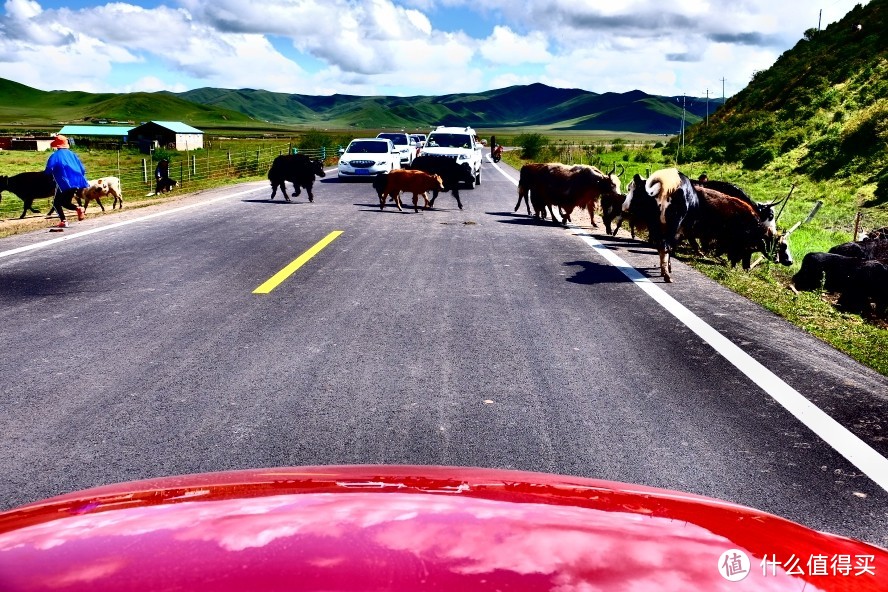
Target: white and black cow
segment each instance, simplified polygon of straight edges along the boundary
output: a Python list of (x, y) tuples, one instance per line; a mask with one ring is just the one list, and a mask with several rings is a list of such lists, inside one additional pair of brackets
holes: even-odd
[(286, 180), (294, 185), (293, 195), (298, 197), (301, 192), (300, 188), (304, 188), (308, 194), (309, 202), (313, 202), (313, 196), (312, 189), (315, 177), (325, 177), (326, 175), (323, 169), (323, 162), (319, 160), (314, 160), (303, 154), (289, 154), (276, 157), (269, 170), (268, 175), (272, 188), (272, 194), (269, 200), (273, 200), (279, 186), (286, 201), (291, 201), (286, 192), (285, 184)]
[(628, 185), (625, 199), (623, 203), (623, 211), (629, 212), (633, 218), (642, 221), (648, 229), (649, 240), (657, 249), (659, 254), (661, 274), (666, 282), (671, 282), (671, 254), (679, 240), (680, 232), (684, 224), (691, 225), (695, 221), (699, 211), (699, 198), (688, 177), (673, 167), (654, 172), (648, 180), (636, 174)]

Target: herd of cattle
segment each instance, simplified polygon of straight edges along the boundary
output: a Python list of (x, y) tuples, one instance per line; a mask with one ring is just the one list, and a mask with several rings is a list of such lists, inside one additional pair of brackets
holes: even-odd
[[(764, 203), (753, 201), (741, 188), (724, 181), (692, 180), (675, 168), (660, 169), (646, 178), (636, 174), (622, 193), (616, 166), (607, 174), (591, 165), (566, 165), (558, 163), (526, 164), (520, 169), (516, 212), (524, 201), (529, 216), (557, 221), (556, 208), (565, 226), (576, 209), (587, 209), (593, 228), (599, 208), (607, 233), (614, 236), (625, 221), (634, 239), (636, 229), (645, 230), (649, 241), (658, 251), (661, 275), (667, 283), (672, 281), (671, 257), (680, 241), (686, 239), (694, 252), (726, 257), (731, 266), (741, 263), (748, 270), (755, 252), (787, 266), (793, 263), (786, 235), (777, 232), (774, 209), (782, 200)], [(792, 282), (796, 290), (824, 290), (839, 294), (839, 307), (855, 312), (888, 315), (888, 229), (880, 229), (860, 241), (835, 246), (827, 253), (808, 253)], [(423, 156), (415, 158), (410, 169), (399, 169), (372, 179), (382, 210), (390, 198), (401, 211), (401, 193), (412, 192), (414, 210), (418, 212), (420, 196), (426, 208), (432, 207), (440, 192), (451, 192), (461, 210), (463, 206), (458, 190), (461, 183), (473, 184), (474, 177), (469, 169), (450, 158)], [(284, 182), (293, 183), (295, 197), (305, 188), (310, 202), (314, 200), (312, 189), (315, 177), (325, 177), (322, 161), (299, 154), (277, 156), (268, 172), (273, 200), (279, 187), (286, 201), (290, 201)], [(21, 218), (33, 209), (33, 200), (54, 195), (55, 186), (52, 178), (41, 172), (28, 172), (8, 177), (0, 175), (0, 199), (5, 189), (21, 197), (24, 207)], [(104, 212), (101, 197), (112, 196), (112, 208), (124, 206), (118, 177), (105, 177), (92, 181), (77, 198), (85, 208), (95, 199)]]

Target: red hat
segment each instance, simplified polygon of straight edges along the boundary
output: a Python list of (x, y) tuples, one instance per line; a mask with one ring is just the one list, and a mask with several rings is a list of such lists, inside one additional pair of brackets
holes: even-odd
[(64, 136), (59, 134), (51, 141), (50, 146), (52, 148), (69, 148), (68, 139)]

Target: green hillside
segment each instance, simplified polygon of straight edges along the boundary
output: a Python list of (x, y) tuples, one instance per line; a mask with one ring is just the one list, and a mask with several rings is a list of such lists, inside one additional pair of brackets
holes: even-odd
[(688, 130), (686, 140), (689, 148), (684, 160), (706, 160), (717, 163), (742, 163), (744, 168), (786, 170), (808, 175), (814, 179), (845, 178), (878, 185), (875, 195), (879, 203), (888, 200), (888, 41), (888, 0), (873, 0), (866, 6), (857, 5), (841, 20), (823, 30), (809, 29), (794, 48), (784, 53), (771, 68), (757, 73), (746, 88), (728, 101), (722, 110), (711, 117), (709, 126), (697, 125)]
[(88, 93), (77, 91), (43, 91), (0, 78), (0, 123), (15, 123), (41, 125), (60, 122), (75, 123), (102, 120), (144, 121), (153, 120), (180, 120), (199, 127), (225, 124), (242, 125), (254, 121), (249, 116), (237, 111), (188, 101), (165, 93), (130, 93), (126, 94)]
[[(183, 99), (239, 111), (258, 119), (285, 124), (348, 128), (425, 127), (439, 124), (450, 125), (470, 125), (482, 128), (536, 126), (545, 126), (566, 130), (605, 130), (673, 134), (681, 127), (681, 107), (674, 97), (657, 97), (638, 91), (599, 94), (577, 89), (559, 89), (537, 83), (475, 93), (403, 97), (334, 95), (330, 96), (295, 95), (248, 89), (198, 89), (177, 94)], [(688, 100), (687, 122), (699, 121), (705, 113), (706, 105), (703, 99)], [(714, 110), (718, 102), (713, 100), (709, 109)]]
[[(263, 90), (202, 88), (180, 93), (161, 92), (155, 93), (97, 94), (74, 91), (42, 91), (0, 78), (0, 124), (49, 125), (107, 120), (118, 121), (179, 120), (202, 128), (246, 127), (276, 129), (302, 126), (344, 129), (427, 128), (437, 125), (469, 125), (481, 128), (513, 128), (541, 126), (561, 130), (599, 130), (635, 132), (653, 134), (674, 134), (680, 129), (682, 113), (675, 98), (648, 95), (640, 91), (598, 94), (578, 89), (559, 89), (540, 84), (516, 86), (477, 93), (403, 97), (338, 95), (316, 96), (276, 93)], [(686, 121), (699, 121), (702, 100), (690, 100)]]

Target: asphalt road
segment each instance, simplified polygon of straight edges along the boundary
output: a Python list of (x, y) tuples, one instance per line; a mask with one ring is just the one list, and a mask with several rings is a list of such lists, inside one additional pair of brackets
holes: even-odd
[[(0, 507), (5, 508), (93, 485), (165, 475), (269, 466), (374, 463), (438, 464), (512, 468), (593, 477), (687, 491), (753, 506), (817, 528), (888, 546), (888, 495), (884, 475), (867, 474), (859, 465), (881, 469), (888, 453), (888, 380), (677, 262), (674, 285), (661, 283), (652, 249), (628, 238), (606, 238), (602, 231), (534, 223), (522, 210), (514, 214), (516, 171), (485, 162), (480, 187), (462, 192), (463, 210), (445, 193), (431, 211), (380, 209), (370, 184), (339, 182), (334, 173), (315, 185), (315, 202), (270, 200), (267, 182), (203, 192), (176, 203), (85, 220), (61, 235), (40, 232), (0, 239), (0, 451)], [(808, 428), (770, 390), (771, 374), (845, 427)], [(651, 296), (671, 296), (752, 364), (733, 363)], [(267, 294), (252, 292), (333, 231), (342, 233)], [(877, 462), (850, 462), (843, 443), (845, 429)], [(632, 281), (606, 257), (620, 258), (651, 281)]]

